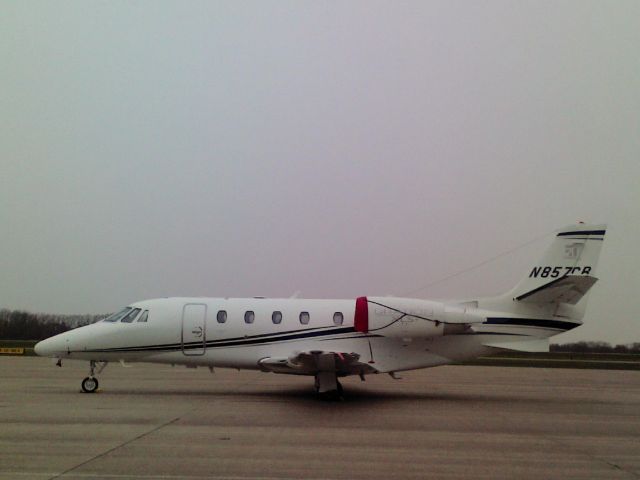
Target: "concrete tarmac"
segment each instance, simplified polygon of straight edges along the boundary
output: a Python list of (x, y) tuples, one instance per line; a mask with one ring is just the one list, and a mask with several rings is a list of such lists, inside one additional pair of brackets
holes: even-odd
[(0, 479), (293, 479), (537, 479), (640, 479), (640, 371), (620, 371), (452, 366), (403, 373), (398, 382), (385, 375), (371, 376), (363, 383), (356, 377), (342, 380), (347, 396), (344, 402), (318, 401), (312, 392), (313, 379), (255, 372), (197, 369), (137, 364), (129, 368), (110, 364), (100, 376), (100, 391), (95, 394), (80, 394), (80, 382), (89, 370), (87, 362), (67, 362), (59, 369), (48, 358), (1, 357), (0, 362)]

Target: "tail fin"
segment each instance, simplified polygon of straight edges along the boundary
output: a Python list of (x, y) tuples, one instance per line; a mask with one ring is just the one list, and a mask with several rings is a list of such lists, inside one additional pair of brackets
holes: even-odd
[(567, 227), (558, 232), (553, 242), (546, 252), (542, 259), (533, 266), (526, 277), (509, 293), (510, 297), (517, 301), (540, 304), (551, 303), (561, 303), (576, 304), (588, 291), (597, 279), (595, 275), (598, 260), (606, 230), (606, 225), (590, 225), (580, 224)]

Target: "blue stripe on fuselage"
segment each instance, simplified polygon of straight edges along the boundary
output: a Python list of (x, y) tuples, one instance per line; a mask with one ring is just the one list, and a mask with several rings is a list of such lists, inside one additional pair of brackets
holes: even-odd
[(558, 320), (525, 318), (488, 317), (484, 323), (482, 324), (487, 325), (520, 326), (549, 328), (567, 331), (581, 325), (581, 323), (577, 323)]
[[(240, 346), (265, 344), (283, 341), (310, 338), (356, 332), (353, 327), (318, 327), (310, 329), (297, 330), (264, 334), (242, 337), (235, 337), (226, 339), (212, 340), (206, 342), (206, 347), (210, 348)], [(203, 348), (205, 342), (190, 342), (185, 344), (180, 343), (126, 347), (86, 350), (81, 352), (100, 352), (105, 353), (159, 351), (172, 351), (186, 349), (198, 349)]]

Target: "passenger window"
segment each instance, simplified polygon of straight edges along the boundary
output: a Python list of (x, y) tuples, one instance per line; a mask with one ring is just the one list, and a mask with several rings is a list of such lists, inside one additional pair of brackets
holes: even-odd
[(217, 322), (223, 324), (221, 323), (225, 323), (227, 319), (227, 312), (223, 310), (221, 310), (217, 312)]
[(105, 322), (117, 322), (129, 312), (132, 308), (130, 307), (126, 307), (120, 311), (111, 315), (103, 320)]
[(125, 323), (129, 323), (133, 322), (136, 317), (137, 317), (141, 310), (140, 308), (136, 308), (132, 310), (131, 310), (127, 315), (122, 318), (121, 322)]
[(306, 312), (301, 312), (299, 316), (299, 320), (301, 324), (305, 325), (309, 324), (310, 319), (310, 315), (309, 312), (304, 311)]
[(280, 324), (282, 321), (282, 313), (279, 311), (274, 311), (272, 315), (272, 322), (275, 324)]
[(255, 313), (252, 311), (246, 311), (244, 315), (244, 317), (245, 323), (250, 324), (254, 323), (255, 317)]
[(343, 314), (340, 312), (335, 312), (333, 316), (333, 321), (335, 325), (342, 325), (343, 323)]
[(147, 310), (146, 309), (137, 321), (138, 322), (146, 322), (148, 321), (148, 317), (149, 311)]

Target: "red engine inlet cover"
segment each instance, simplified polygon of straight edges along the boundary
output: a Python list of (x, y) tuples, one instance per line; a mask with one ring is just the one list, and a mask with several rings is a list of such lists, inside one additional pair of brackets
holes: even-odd
[(368, 308), (368, 304), (367, 297), (358, 297), (356, 300), (355, 312), (354, 323), (354, 327), (356, 331), (364, 333), (368, 333), (369, 329)]

